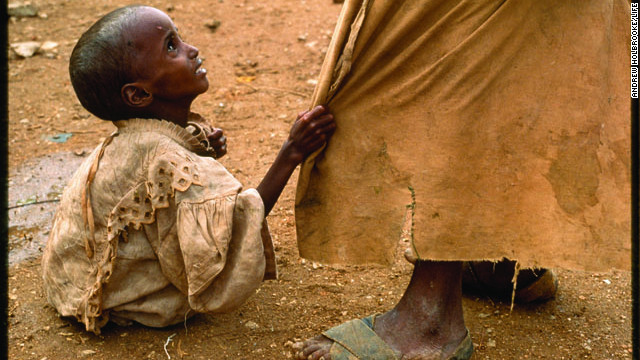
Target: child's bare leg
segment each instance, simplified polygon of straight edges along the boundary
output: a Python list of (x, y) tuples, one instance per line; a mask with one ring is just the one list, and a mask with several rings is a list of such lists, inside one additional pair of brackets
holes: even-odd
[[(440, 359), (442, 355), (451, 355), (466, 335), (462, 305), (461, 282), (462, 262), (449, 262), (417, 261), (415, 266), (412, 278), (403, 296), (395, 307), (388, 312), (377, 317), (375, 321), (374, 330), (379, 337), (397, 353), (402, 355), (404, 359)], [(320, 335), (305, 342), (297, 356), (298, 359), (330, 360), (329, 350), (333, 342), (324, 336)]]

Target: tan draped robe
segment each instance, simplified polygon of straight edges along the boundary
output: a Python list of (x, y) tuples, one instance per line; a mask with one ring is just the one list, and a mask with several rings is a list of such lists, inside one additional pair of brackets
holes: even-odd
[(630, 268), (630, 208), (629, 3), (625, 0), (456, 0), (408, 0), (404, 1), (346, 0), (313, 97), (313, 104), (329, 104), (339, 127), (324, 151), (306, 161), (300, 173), (296, 199), (296, 224), (301, 256), (324, 263), (392, 263), (407, 215), (412, 238), (411, 245), (420, 258), (436, 260), (496, 260), (507, 257), (524, 265), (601, 271)]

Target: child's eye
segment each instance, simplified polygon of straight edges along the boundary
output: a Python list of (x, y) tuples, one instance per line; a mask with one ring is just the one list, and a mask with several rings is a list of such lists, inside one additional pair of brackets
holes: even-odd
[(167, 44), (167, 47), (168, 51), (172, 52), (177, 50), (177, 46), (176, 45), (174, 37), (170, 38)]

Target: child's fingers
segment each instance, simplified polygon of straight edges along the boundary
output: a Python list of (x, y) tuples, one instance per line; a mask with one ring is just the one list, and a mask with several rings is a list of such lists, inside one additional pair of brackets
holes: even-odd
[(307, 143), (305, 147), (307, 153), (310, 153), (318, 149), (324, 144), (326, 143), (326, 138), (323, 133), (321, 135), (317, 137), (312, 139)]
[(333, 134), (335, 130), (335, 126), (331, 124), (325, 126), (317, 128), (313, 133), (309, 134), (306, 140), (308, 144), (312, 143), (317, 142), (323, 143), (328, 141)]
[(226, 146), (227, 141), (226, 136), (224, 136), (224, 135), (219, 138), (216, 139), (208, 138), (210, 146), (215, 147), (213, 148)]
[(299, 114), (299, 118), (295, 119), (297, 124), (302, 127), (306, 127), (311, 124), (312, 124), (322, 118), (326, 119), (326, 115), (333, 116), (327, 113), (327, 109), (323, 106), (319, 105), (308, 111), (304, 111)]
[(315, 122), (320, 124), (324, 124), (332, 122), (334, 122), (334, 118), (332, 114), (326, 113), (312, 120)]
[(320, 135), (324, 135), (327, 139), (332, 135), (335, 130), (336, 129), (335, 124), (331, 123), (325, 125), (317, 127), (313, 133), (312, 137), (316, 138), (320, 136)]
[(308, 110), (304, 110), (304, 111), (299, 112), (296, 118), (296, 120), (300, 119), (302, 117), (307, 113), (308, 113)]
[(314, 134), (327, 132), (327, 129), (332, 129), (336, 127), (335, 123), (331, 114), (325, 114), (313, 120), (308, 124), (304, 130), (304, 136), (311, 136)]
[(316, 116), (324, 111), (326, 111), (324, 107), (321, 105), (319, 105), (309, 110), (304, 110), (298, 113), (296, 120), (300, 119), (304, 117), (305, 117), (305, 119), (309, 120)]
[(309, 111), (304, 114), (301, 118), (307, 121), (309, 121), (327, 112), (326, 108), (322, 105), (318, 105)]
[(214, 147), (214, 148), (222, 150), (226, 150), (227, 146), (226, 142), (226, 138), (225, 140), (224, 137), (221, 140), (211, 145)]
[(336, 126), (333, 115), (331, 114), (327, 114), (325, 115), (324, 115), (318, 119), (318, 126), (324, 128), (335, 128)]
[(210, 140), (208, 141), (215, 141), (219, 139), (223, 138), (223, 133), (222, 129), (216, 128), (214, 128), (212, 133), (211, 133), (206, 137)]

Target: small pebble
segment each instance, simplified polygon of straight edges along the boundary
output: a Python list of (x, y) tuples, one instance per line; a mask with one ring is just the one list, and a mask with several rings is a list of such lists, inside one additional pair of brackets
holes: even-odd
[(7, 15), (20, 18), (23, 17), (33, 17), (38, 16), (38, 9), (33, 5), (29, 3), (23, 3), (15, 2), (7, 5)]

